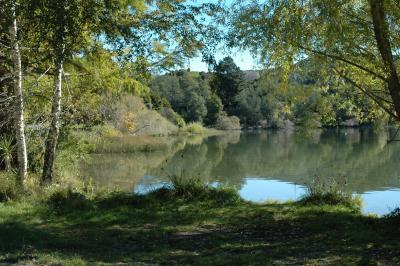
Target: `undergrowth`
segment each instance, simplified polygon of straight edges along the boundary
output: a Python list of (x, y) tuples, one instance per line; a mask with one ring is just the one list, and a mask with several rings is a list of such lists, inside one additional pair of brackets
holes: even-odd
[(19, 194), (19, 190), (17, 185), (16, 182), (15, 174), (14, 174), (10, 172), (0, 172), (0, 202), (2, 202), (17, 199), (17, 198)]

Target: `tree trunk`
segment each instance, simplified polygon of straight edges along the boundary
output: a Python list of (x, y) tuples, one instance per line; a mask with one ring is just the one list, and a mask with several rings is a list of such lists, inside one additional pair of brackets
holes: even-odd
[(14, 115), (16, 134), (17, 143), (18, 169), (18, 175), (19, 179), (18, 181), (22, 183), (27, 174), (27, 153), (25, 137), (24, 110), (24, 100), (22, 84), (22, 73), (21, 58), (17, 34), (17, 23), (16, 16), (15, 3), (13, 0), (11, 7), (12, 23), (10, 29), (10, 35), (12, 46), (13, 67), (14, 67), (13, 77), (14, 83), (15, 106)]
[(388, 89), (390, 93), (396, 113), (396, 118), (399, 122), (400, 118), (400, 81), (398, 76), (394, 59), (391, 47), (389, 35), (389, 28), (386, 20), (385, 13), (384, 0), (370, 0), (370, 5), (373, 24), (375, 37), (379, 51), (383, 60), (386, 74), (388, 72), (387, 79), (387, 83)]
[(61, 52), (57, 57), (55, 64), (55, 69), (53, 89), (52, 114), (52, 119), (48, 135), (46, 142), (42, 180), (41, 179), (42, 184), (51, 182), (53, 177), (53, 170), (55, 158), (57, 144), (59, 136), (60, 126), (61, 105), (62, 87), (63, 63), (63, 48)]

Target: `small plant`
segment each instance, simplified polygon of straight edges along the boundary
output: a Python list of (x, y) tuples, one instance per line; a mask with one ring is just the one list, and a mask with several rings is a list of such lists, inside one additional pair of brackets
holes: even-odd
[(184, 178), (180, 176), (171, 176), (170, 179), (171, 184), (174, 194), (178, 196), (189, 197), (197, 196), (201, 194), (208, 187), (198, 178)]
[(15, 147), (15, 146), (13, 143), (13, 139), (10, 137), (5, 137), (1, 139), (0, 140), (0, 162), (5, 164), (5, 169), (7, 172), (11, 171), (12, 167), (11, 166), (12, 158)]
[(346, 189), (347, 183), (346, 178), (342, 178), (336, 179), (333, 178), (323, 179), (319, 177), (315, 177), (308, 185), (307, 183), (306, 193), (300, 201), (301, 203), (306, 204), (312, 204), (321, 205), (325, 204), (330, 205), (341, 205), (349, 207), (356, 209), (360, 208), (362, 203), (360, 196), (354, 196), (350, 191)]

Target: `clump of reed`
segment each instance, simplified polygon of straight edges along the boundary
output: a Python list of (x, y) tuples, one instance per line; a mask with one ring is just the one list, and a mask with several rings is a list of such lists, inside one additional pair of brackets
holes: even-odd
[(172, 176), (168, 179), (170, 179), (169, 185), (165, 186), (150, 193), (149, 196), (159, 199), (180, 200), (196, 201), (207, 202), (211, 202), (218, 205), (234, 205), (242, 200), (236, 190), (232, 188), (222, 187), (215, 187), (208, 184), (202, 181), (198, 178), (190, 177)]
[(310, 183), (306, 184), (306, 191), (305, 195), (298, 201), (302, 204), (325, 205), (340, 205), (352, 208), (358, 210), (361, 208), (362, 202), (361, 197), (353, 195), (351, 191), (347, 189), (347, 180), (345, 177), (335, 178), (323, 178), (316, 176)]

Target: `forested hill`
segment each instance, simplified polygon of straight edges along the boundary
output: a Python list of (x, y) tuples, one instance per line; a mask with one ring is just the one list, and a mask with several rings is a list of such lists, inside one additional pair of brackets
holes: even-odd
[(186, 70), (175, 71), (164, 75), (154, 77), (151, 83), (151, 89), (153, 96), (171, 107), (188, 122), (195, 121), (201, 122), (208, 126), (221, 126), (216, 123), (219, 117), (238, 117), (242, 127), (281, 128), (295, 124), (310, 127), (333, 126), (355, 126), (380, 122), (388, 118), (375, 106), (374, 102), (349, 84), (344, 82), (334, 75), (329, 67), (319, 63), (317, 58), (300, 61), (290, 70), (290, 74), (284, 73), (282, 69), (257, 70), (240, 70), (235, 64), (231, 58), (227, 57), (217, 64), (214, 71), (209, 73)]

